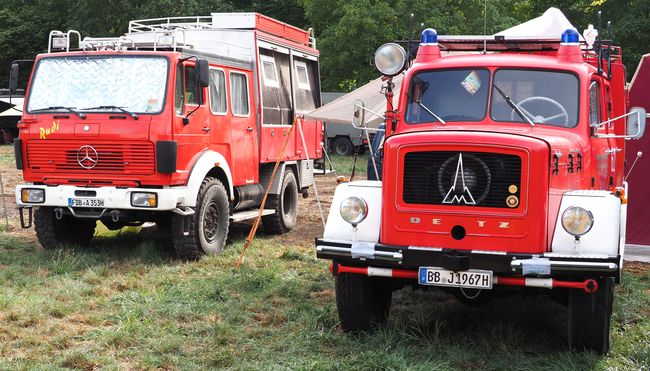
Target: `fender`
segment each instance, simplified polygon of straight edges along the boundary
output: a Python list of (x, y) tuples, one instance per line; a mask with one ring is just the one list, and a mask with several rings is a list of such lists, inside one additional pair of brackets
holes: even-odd
[[(623, 239), (620, 231), (626, 227), (621, 224), (623, 220), (623, 211), (621, 199), (611, 192), (602, 190), (578, 190), (567, 192), (563, 195), (557, 219), (551, 247), (553, 253), (558, 253), (568, 255), (594, 255), (612, 257), (618, 257)], [(594, 220), (591, 230), (581, 237), (577, 245), (575, 238), (564, 230), (561, 220), (563, 211), (572, 206), (579, 206), (591, 212)]]
[[(323, 235), (323, 239), (353, 242), (362, 242), (377, 243), (379, 239), (382, 203), (382, 185), (381, 181), (357, 181), (353, 182), (340, 184), (336, 189)], [(356, 196), (366, 201), (368, 208), (368, 214), (366, 218), (358, 224), (356, 232), (353, 227), (340, 216), (340, 203), (350, 196)]]
[(229, 191), (229, 194), (232, 201), (234, 196), (233, 189), (232, 175), (228, 163), (223, 155), (217, 152), (209, 150), (206, 150), (201, 153), (191, 169), (191, 174), (188, 180), (187, 187), (187, 195), (185, 201), (186, 206), (195, 207), (199, 190), (202, 183), (208, 173), (215, 168), (220, 168), (225, 174), (227, 178), (227, 185), (225, 185)]

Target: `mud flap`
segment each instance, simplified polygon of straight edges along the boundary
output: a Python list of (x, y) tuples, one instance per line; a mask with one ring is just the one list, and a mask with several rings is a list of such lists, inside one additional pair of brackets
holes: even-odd
[[(31, 207), (22, 207), (18, 208), (19, 211), (19, 215), (21, 226), (24, 229), (31, 228), (33, 223), (33, 208)], [(24, 211), (27, 210), (27, 219), (25, 219)]]

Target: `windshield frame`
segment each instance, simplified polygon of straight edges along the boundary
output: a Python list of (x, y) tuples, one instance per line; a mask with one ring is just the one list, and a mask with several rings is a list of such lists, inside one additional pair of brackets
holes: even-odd
[[(543, 125), (548, 127), (552, 127), (564, 129), (571, 129), (575, 128), (580, 124), (581, 114), (581, 88), (582, 84), (579, 74), (574, 71), (562, 69), (542, 68), (532, 68), (516, 67), (500, 66), (491, 70), (492, 77), (491, 80), (491, 87), (489, 109), (489, 117), (492, 122), (506, 123), (511, 124), (524, 124), (529, 126), (528, 121), (504, 121), (495, 119), (493, 115), (493, 97), (499, 93), (495, 91), (494, 84), (496, 81), (496, 75), (500, 70), (517, 71), (532, 71), (558, 73), (570, 75), (575, 78), (577, 94), (576, 95), (576, 119), (575, 123), (565, 126), (546, 123), (537, 122), (531, 118), (531, 119), (535, 125)], [(519, 101), (514, 103), (519, 104)]]
[[(164, 59), (166, 63), (166, 72), (161, 108), (160, 110), (153, 112), (141, 112), (131, 111), (139, 115), (158, 115), (164, 112), (166, 109), (169, 88), (169, 80), (171, 75), (170, 70), (171, 60), (168, 55), (158, 54), (94, 54), (90, 55), (48, 55), (37, 60), (32, 74), (30, 78), (28, 93), (25, 104), (25, 112), (32, 115), (43, 114), (49, 114), (58, 112), (57, 110), (43, 111), (30, 107), (33, 88), (33, 83), (38, 74), (39, 69), (43, 60), (56, 59), (82, 59), (86, 60), (95, 59), (120, 58), (135, 58), (158, 59)], [(84, 107), (76, 107), (75, 111), (93, 114), (106, 114), (110, 113), (125, 114), (114, 109), (98, 110), (83, 110)]]
[[(405, 123), (410, 126), (414, 126), (435, 123), (441, 123), (438, 120), (432, 121), (412, 122), (408, 120), (408, 107), (411, 100), (409, 96), (415, 79), (419, 74), (423, 73), (455, 71), (466, 70), (470, 73), (475, 70), (482, 70), (488, 72), (488, 87), (491, 88), (492, 86), (493, 73), (489, 66), (461, 66), (457, 67), (453, 67), (436, 69), (424, 69), (415, 71), (410, 77), (405, 96), (406, 96), (405, 107), (403, 117)], [(488, 114), (491, 101), (491, 91), (488, 90), (485, 102), (485, 107), (481, 118), (472, 120), (450, 120), (442, 117), (447, 123), (466, 122), (479, 122), (484, 121)]]

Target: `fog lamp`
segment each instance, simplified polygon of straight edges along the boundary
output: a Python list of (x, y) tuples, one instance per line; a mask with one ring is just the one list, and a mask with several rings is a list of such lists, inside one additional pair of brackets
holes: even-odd
[(564, 211), (562, 215), (562, 225), (566, 232), (576, 237), (579, 237), (589, 232), (593, 225), (594, 220), (591, 212), (581, 207), (575, 206), (571, 206)]
[(389, 76), (393, 76), (401, 72), (405, 64), (407, 56), (404, 48), (397, 44), (393, 43), (387, 43), (378, 48), (375, 54), (375, 64), (378, 70), (383, 74)]
[(68, 46), (68, 38), (65, 36), (57, 36), (52, 39), (52, 48), (55, 49), (66, 49)]
[(145, 207), (150, 208), (157, 207), (157, 194), (150, 192), (132, 192), (131, 195), (131, 205), (135, 207)]
[(44, 203), (45, 199), (45, 193), (43, 189), (35, 189), (25, 188), (21, 190), (21, 199), (23, 203)]
[(347, 222), (355, 226), (366, 218), (368, 213), (368, 207), (366, 202), (362, 199), (358, 197), (353, 196), (349, 197), (342, 202), (340, 206), (340, 213), (342, 218)]

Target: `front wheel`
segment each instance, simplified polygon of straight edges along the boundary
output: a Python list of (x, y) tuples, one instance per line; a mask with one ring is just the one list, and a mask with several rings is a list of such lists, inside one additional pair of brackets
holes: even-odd
[(44, 249), (49, 250), (54, 249), (61, 244), (73, 244), (81, 246), (85, 246), (89, 244), (94, 234), (97, 220), (89, 219), (76, 218), (70, 215), (62, 215), (62, 219), (57, 219), (53, 207), (40, 207), (35, 210), (34, 219), (34, 224), (37, 237), (40, 243)]
[(568, 337), (570, 347), (577, 350), (591, 350), (599, 354), (607, 354), (610, 344), (610, 323), (612, 311), (614, 284), (614, 278), (606, 277), (597, 279), (598, 289), (595, 293), (587, 293), (581, 290), (575, 289), (570, 290), (568, 305), (569, 309), (568, 324)]
[(298, 188), (295, 176), (293, 172), (287, 168), (284, 173), (281, 189), (279, 194), (275, 195), (269, 195), (266, 208), (275, 210), (274, 214), (269, 215), (262, 218), (263, 225), (265, 230), (273, 234), (281, 234), (290, 231), (295, 225), (297, 214)]
[(337, 308), (342, 329), (347, 332), (364, 331), (370, 330), (373, 326), (386, 324), (388, 318), (392, 297), (392, 288), (389, 282), (384, 278), (370, 277), (354, 274), (343, 273), (336, 276), (335, 282), (336, 298)]
[[(203, 255), (216, 255), (222, 251), (226, 243), (229, 227), (229, 201), (227, 192), (220, 180), (208, 177), (203, 181), (199, 191), (195, 213), (189, 217), (173, 214), (171, 224), (173, 246), (178, 256), (184, 259), (194, 260)], [(189, 232), (185, 234), (186, 229), (185, 222), (189, 223)]]

